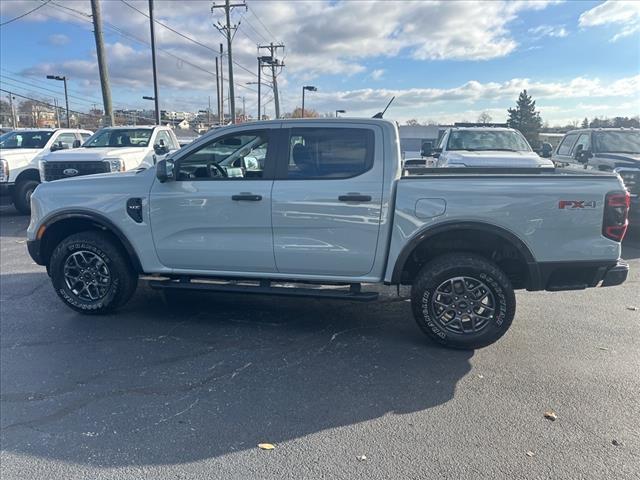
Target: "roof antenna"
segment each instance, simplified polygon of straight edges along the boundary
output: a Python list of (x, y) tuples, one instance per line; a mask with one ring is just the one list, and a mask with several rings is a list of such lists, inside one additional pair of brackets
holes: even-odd
[(395, 99), (395, 95), (389, 102), (385, 108), (382, 112), (379, 112), (372, 117), (373, 118), (382, 119), (387, 110), (391, 104)]

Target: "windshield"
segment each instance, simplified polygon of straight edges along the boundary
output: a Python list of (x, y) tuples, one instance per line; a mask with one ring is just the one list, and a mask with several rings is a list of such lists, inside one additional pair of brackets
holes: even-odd
[(13, 131), (5, 134), (0, 137), (0, 149), (9, 149), (32, 148), (39, 149), (44, 148), (53, 133), (52, 131)]
[(601, 132), (595, 132), (595, 138), (594, 140), (596, 152), (625, 153), (634, 154), (640, 154), (640, 131), (603, 131)]
[(152, 129), (132, 129), (106, 129), (99, 131), (87, 140), (83, 145), (83, 147), (91, 148), (104, 147), (148, 147), (152, 133)]
[(492, 151), (531, 151), (530, 147), (524, 138), (518, 133), (514, 131), (492, 131), (482, 130), (478, 131), (468, 130), (455, 130), (450, 133), (448, 143), (447, 150)]

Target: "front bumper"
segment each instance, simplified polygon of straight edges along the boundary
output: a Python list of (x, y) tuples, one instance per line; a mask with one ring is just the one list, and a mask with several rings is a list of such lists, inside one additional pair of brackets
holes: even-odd
[(614, 286), (619, 285), (625, 282), (627, 278), (629, 270), (629, 265), (625, 262), (619, 260), (616, 265), (608, 269), (604, 274), (601, 286), (603, 287)]
[(35, 263), (39, 265), (44, 265), (41, 254), (41, 240), (28, 240), (27, 243), (27, 247), (29, 254)]

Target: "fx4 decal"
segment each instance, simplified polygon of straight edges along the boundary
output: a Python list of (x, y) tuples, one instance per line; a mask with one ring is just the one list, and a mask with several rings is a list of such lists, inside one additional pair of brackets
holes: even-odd
[(558, 206), (559, 209), (596, 209), (596, 200), (589, 201), (579, 200), (560, 200)]

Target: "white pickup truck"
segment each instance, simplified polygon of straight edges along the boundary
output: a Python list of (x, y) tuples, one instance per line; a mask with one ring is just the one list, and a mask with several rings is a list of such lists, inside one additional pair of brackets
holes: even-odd
[(40, 175), (43, 182), (78, 176), (101, 173), (116, 172), (150, 167), (173, 151), (179, 149), (179, 143), (172, 129), (165, 126), (118, 126), (102, 128), (91, 137), (79, 148), (72, 151), (61, 151), (53, 152), (43, 157), (40, 166)]
[(428, 146), (422, 152), (422, 156), (431, 156), (437, 158), (436, 167), (484, 167), (513, 168), (517, 167), (530, 168), (546, 167), (553, 168), (553, 163), (548, 159), (543, 158), (536, 154), (522, 134), (515, 129), (498, 127), (453, 127), (445, 131), (436, 149), (429, 150)]
[(59, 128), (57, 129), (19, 129), (10, 131), (0, 136), (0, 195), (9, 199), (20, 212), (26, 214), (30, 213), (30, 196), (40, 182), (38, 167), (43, 156), (51, 152), (76, 148), (94, 133), (88, 130)]
[[(457, 348), (478, 348), (494, 342), (508, 330), (517, 309), (514, 289), (554, 291), (618, 285), (626, 280), (629, 266), (619, 259), (627, 224), (629, 196), (617, 174), (533, 168), (433, 168), (416, 175), (402, 176), (398, 131), (395, 123), (377, 119), (306, 119), (246, 123), (211, 131), (151, 168), (118, 174), (103, 174), (41, 184), (32, 196), (32, 217), (27, 233), (29, 252), (36, 263), (46, 266), (57, 295), (71, 308), (84, 313), (102, 313), (123, 306), (134, 292), (140, 275), (148, 276), (152, 287), (168, 290), (201, 290), (370, 301), (377, 298), (376, 292), (361, 290), (361, 284), (411, 285), (413, 314), (420, 328), (438, 343)], [(554, 327), (560, 332), (562, 319), (553, 319)]]

